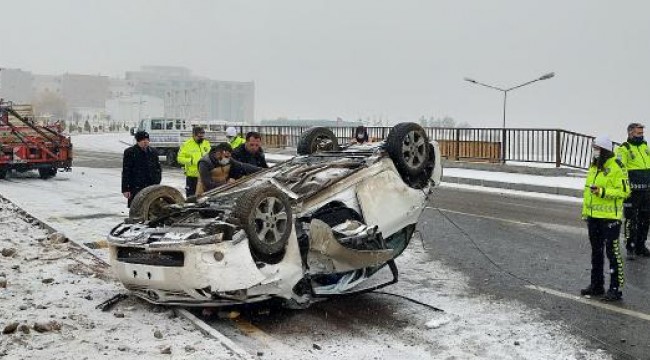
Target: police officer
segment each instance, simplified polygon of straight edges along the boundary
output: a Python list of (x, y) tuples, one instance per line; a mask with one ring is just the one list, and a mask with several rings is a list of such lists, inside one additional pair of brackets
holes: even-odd
[(240, 146), (245, 143), (245, 139), (239, 135), (235, 127), (228, 127), (226, 130), (226, 135), (228, 142), (233, 150), (237, 149)]
[[(593, 143), (593, 159), (587, 176), (583, 198), (582, 217), (587, 221), (589, 239), (591, 244), (592, 265), (590, 286), (581, 290), (581, 295), (588, 296), (605, 295), (603, 299), (614, 301), (621, 300), (624, 281), (623, 265), (620, 253), (619, 238), (623, 206), (623, 201), (630, 195), (630, 189), (627, 172), (624, 166), (614, 155), (612, 142), (606, 135), (595, 139)], [(603, 250), (605, 250), (609, 263), (610, 283), (609, 290), (605, 294), (603, 270), (604, 264)]]
[(624, 205), (625, 224), (624, 229), (628, 259), (632, 260), (637, 255), (650, 258), (650, 252), (645, 245), (650, 224), (650, 151), (644, 137), (644, 125), (637, 123), (632, 123), (627, 126), (628, 139), (616, 149), (617, 158), (625, 165), (629, 174), (629, 180), (632, 191), (631, 195)]
[(211, 146), (208, 140), (204, 138), (206, 133), (202, 127), (193, 127), (193, 137), (185, 141), (181, 147), (177, 156), (177, 163), (184, 165), (184, 170), (186, 177), (186, 196), (188, 197), (195, 194), (199, 176), (198, 163), (201, 158), (210, 151)]

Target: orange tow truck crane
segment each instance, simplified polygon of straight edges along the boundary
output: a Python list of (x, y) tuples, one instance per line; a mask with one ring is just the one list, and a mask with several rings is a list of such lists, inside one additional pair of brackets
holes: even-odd
[(69, 136), (64, 134), (60, 123), (40, 125), (34, 121), (32, 107), (28, 105), (15, 105), (11, 102), (0, 99), (0, 179), (4, 179), (10, 171), (24, 172), (36, 169), (43, 180), (54, 177), (59, 169), (70, 172), (72, 164), (72, 144)]

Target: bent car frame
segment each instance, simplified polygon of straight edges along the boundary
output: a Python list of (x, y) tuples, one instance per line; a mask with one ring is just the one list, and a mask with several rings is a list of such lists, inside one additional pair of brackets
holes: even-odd
[[(108, 239), (111, 263), (120, 281), (136, 295), (152, 303), (189, 306), (221, 306), (256, 302), (271, 299), (281, 299), (288, 307), (303, 308), (316, 301), (333, 296), (373, 290), (397, 282), (397, 268), (393, 260), (407, 247), (433, 188), (441, 181), (440, 151), (436, 142), (430, 142), (424, 129), (414, 123), (402, 123), (393, 127), (386, 140), (379, 143), (340, 145), (330, 129), (315, 127), (303, 133), (298, 148), (298, 156), (275, 166), (205, 193), (201, 197), (187, 199), (175, 188), (159, 185), (146, 188), (134, 198), (128, 219), (111, 230)], [(394, 279), (378, 283), (369, 279), (387, 265)]]

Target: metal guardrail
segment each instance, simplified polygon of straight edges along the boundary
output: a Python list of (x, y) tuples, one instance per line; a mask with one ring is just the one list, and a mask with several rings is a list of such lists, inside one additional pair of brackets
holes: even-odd
[[(459, 161), (512, 162), (525, 162), (553, 164), (557, 167), (564, 166), (578, 168), (589, 168), (591, 153), (591, 145), (594, 137), (560, 129), (508, 128), (455, 128), (427, 127), (425, 129), (430, 139), (438, 141), (441, 149), (441, 155), (448, 159)], [(239, 126), (238, 130), (243, 134), (253, 130), (263, 135), (263, 143), (269, 147), (296, 147), (300, 139), (300, 135), (310, 127), (304, 126)], [(341, 143), (348, 143), (353, 137), (356, 127), (330, 127)], [(379, 140), (385, 139), (392, 127), (367, 127), (369, 137)]]

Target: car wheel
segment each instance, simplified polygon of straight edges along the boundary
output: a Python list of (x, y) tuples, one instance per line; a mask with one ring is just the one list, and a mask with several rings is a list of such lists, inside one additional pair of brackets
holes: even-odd
[(400, 123), (392, 128), (387, 137), (386, 143), (388, 152), (396, 167), (401, 174), (409, 176), (413, 176), (421, 174), (425, 170), (430, 154), (429, 141), (425, 131), (421, 126), (415, 123)]
[(131, 203), (129, 214), (129, 218), (138, 218), (147, 221), (155, 219), (169, 214), (169, 205), (184, 203), (184, 197), (180, 191), (172, 187), (164, 185), (152, 185), (138, 192)]
[(242, 196), (234, 207), (233, 214), (246, 234), (253, 254), (265, 262), (279, 262), (278, 257), (283, 254), (292, 230), (293, 222), (291, 204), (285, 194), (275, 187), (264, 187), (253, 189)]
[(55, 168), (38, 168), (39, 176), (42, 179), (48, 179), (52, 177), (55, 177), (57, 173), (57, 169)]
[(171, 167), (175, 167), (177, 164), (177, 151), (173, 150), (168, 150), (166, 153), (166, 157), (165, 164)]
[(330, 129), (323, 127), (312, 127), (301, 134), (301, 136), (297, 148), (297, 155), (309, 155), (319, 151), (334, 151), (339, 150), (338, 140), (334, 133)]

